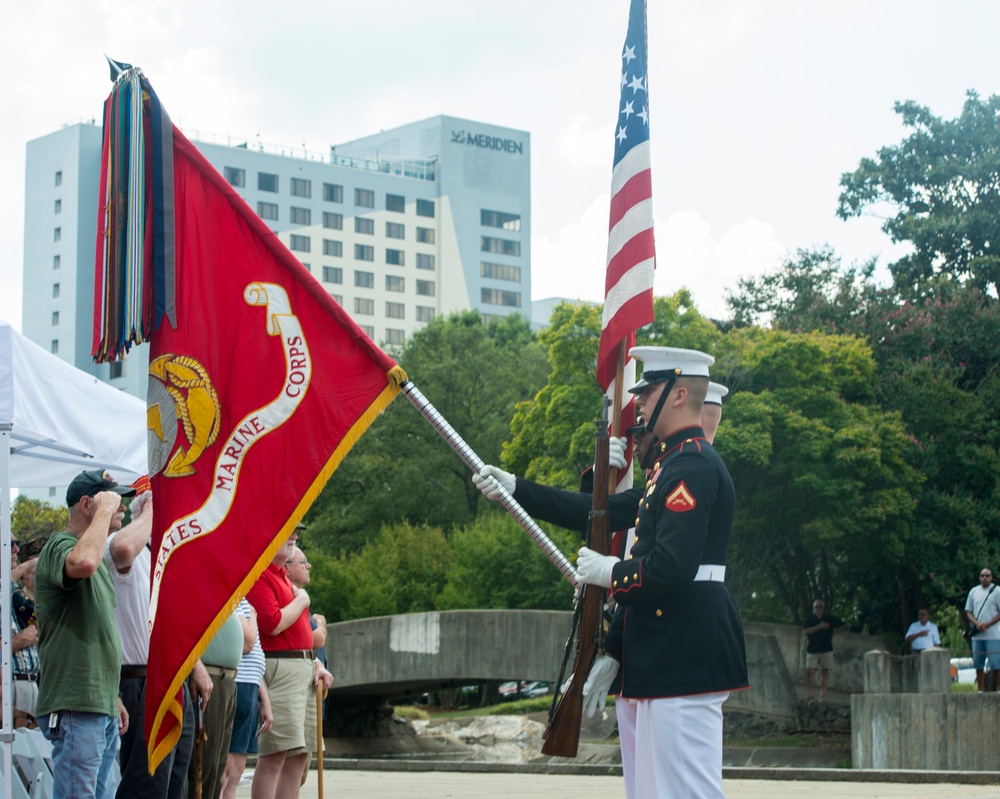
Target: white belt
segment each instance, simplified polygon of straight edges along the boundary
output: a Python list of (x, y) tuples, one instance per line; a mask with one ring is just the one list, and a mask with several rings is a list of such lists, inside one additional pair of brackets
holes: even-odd
[(724, 565), (710, 564), (702, 564), (699, 568), (693, 579), (695, 581), (707, 581), (724, 582), (726, 568)]

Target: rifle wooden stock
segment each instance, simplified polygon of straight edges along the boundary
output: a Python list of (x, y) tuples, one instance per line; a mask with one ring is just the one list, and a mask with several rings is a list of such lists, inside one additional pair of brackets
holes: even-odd
[[(575, 636), (576, 652), (572, 679), (566, 691), (555, 700), (544, 735), (542, 754), (573, 758), (577, 755), (583, 715), (583, 687), (597, 655), (603, 653), (603, 614), (606, 592), (601, 586), (585, 585), (581, 595), (582, 610)], [(609, 526), (608, 504), (609, 448), (607, 409), (605, 404), (603, 418), (598, 424), (596, 447), (593, 503), (588, 522), (588, 547), (602, 554), (610, 554), (611, 532)], [(574, 638), (572, 631), (567, 646), (573, 646)]]

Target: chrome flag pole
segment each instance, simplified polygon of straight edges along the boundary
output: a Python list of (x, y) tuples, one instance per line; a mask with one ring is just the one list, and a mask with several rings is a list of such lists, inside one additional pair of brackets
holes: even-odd
[[(407, 380), (400, 385), (401, 391), (421, 414), (439, 433), (462, 460), (474, 473), (478, 473), (485, 464), (412, 382)], [(500, 486), (499, 501), (522, 527), (572, 585), (576, 585), (576, 572), (572, 564), (507, 490)]]

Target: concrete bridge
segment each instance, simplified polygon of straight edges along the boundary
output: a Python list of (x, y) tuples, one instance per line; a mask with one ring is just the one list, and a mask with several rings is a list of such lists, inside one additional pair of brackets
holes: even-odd
[(335, 696), (379, 696), (390, 698), (488, 681), (525, 680), (556, 682), (572, 620), (572, 612), (528, 610), (457, 610), (369, 618), (328, 625), (327, 649), (330, 669), (336, 677), (331, 693)]

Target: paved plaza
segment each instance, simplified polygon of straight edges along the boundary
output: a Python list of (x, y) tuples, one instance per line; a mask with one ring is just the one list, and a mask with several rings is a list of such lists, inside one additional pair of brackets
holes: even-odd
[[(373, 799), (617, 799), (625, 797), (621, 777), (546, 774), (383, 771), (325, 770), (323, 782), (323, 797), (363, 797)], [(723, 784), (727, 799), (800, 799), (807, 796), (816, 799), (904, 799), (976, 799), (1000, 796), (1000, 786), (929, 783), (925, 784), (738, 779), (726, 779)], [(302, 799), (315, 799), (320, 796), (316, 771), (311, 771), (300, 795)], [(250, 797), (250, 782), (245, 782), (236, 793), (241, 799)]]

